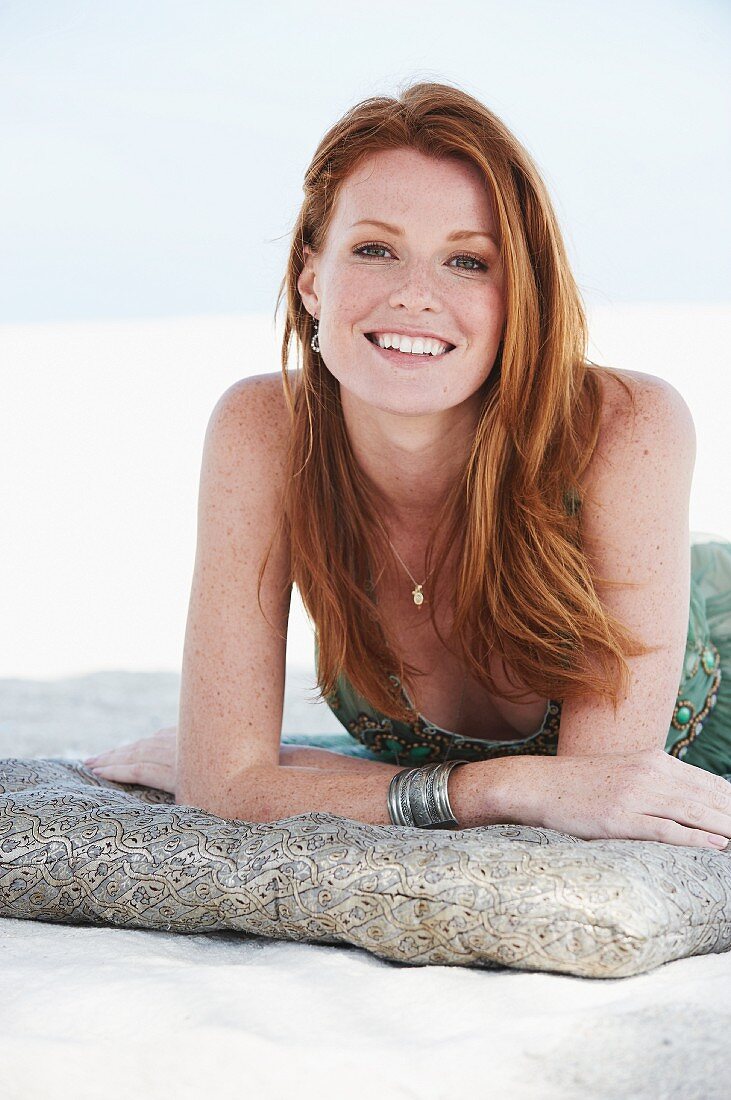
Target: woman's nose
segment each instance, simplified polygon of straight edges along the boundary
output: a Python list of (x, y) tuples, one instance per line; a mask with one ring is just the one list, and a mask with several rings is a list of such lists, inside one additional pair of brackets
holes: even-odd
[(438, 309), (441, 305), (440, 293), (436, 283), (436, 275), (428, 264), (410, 264), (403, 267), (400, 272), (396, 284), (389, 297), (389, 306), (393, 308), (401, 307), (414, 312), (427, 308)]

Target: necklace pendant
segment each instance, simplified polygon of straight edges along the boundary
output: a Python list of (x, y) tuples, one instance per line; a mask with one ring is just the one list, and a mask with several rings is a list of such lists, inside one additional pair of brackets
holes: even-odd
[(423, 603), (424, 599), (421, 589), (423, 585), (417, 584), (415, 588), (412, 592), (412, 594), (415, 605), (419, 606)]

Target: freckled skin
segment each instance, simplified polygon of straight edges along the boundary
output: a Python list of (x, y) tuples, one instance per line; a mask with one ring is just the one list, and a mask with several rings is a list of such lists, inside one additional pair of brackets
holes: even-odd
[[(395, 524), (411, 525), (415, 516), (426, 522), (459, 469), (472, 438), (480, 405), (480, 390), (492, 370), (505, 325), (504, 274), (497, 246), (483, 237), (448, 242), (447, 236), (460, 229), (490, 234), (497, 242), (499, 234), (492, 203), (479, 171), (470, 164), (427, 157), (409, 148), (375, 153), (342, 185), (323, 250), (309, 255), (298, 285), (305, 307), (318, 320), (322, 360), (340, 384), (344, 416), (356, 457), (385, 495)], [(456, 346), (449, 354), (416, 370), (401, 370), (378, 354), (362, 334), (389, 330), (389, 326), (433, 332)], [(403, 228), (402, 236), (371, 225), (350, 226), (362, 218), (373, 218)], [(352, 250), (373, 241), (383, 248), (356, 256)]]
[[(416, 564), (432, 531), (435, 505), (460, 469), (474, 430), (483, 385), (493, 368), (505, 320), (505, 291), (499, 253), (486, 239), (448, 242), (449, 233), (467, 228), (497, 235), (493, 209), (479, 173), (471, 165), (431, 159), (403, 148), (376, 155), (345, 183), (323, 251), (310, 257), (297, 285), (308, 312), (319, 318), (322, 360), (339, 383), (346, 424), (356, 458), (381, 490), (390, 533), (404, 558)], [(588, 492), (582, 508), (582, 536), (598, 578), (630, 577), (635, 588), (596, 586), (600, 599), (641, 640), (661, 643), (657, 653), (632, 661), (631, 690), (616, 716), (601, 696), (564, 700), (558, 756), (505, 757), (459, 767), (450, 779), (450, 800), (461, 827), (515, 821), (590, 839), (609, 836), (708, 846), (705, 828), (731, 836), (731, 802), (726, 781), (669, 756), (661, 747), (670, 721), (683, 656), (688, 604), (688, 503), (695, 447), (692, 418), (680, 395), (659, 378), (623, 371), (636, 382), (637, 417), (628, 417), (623, 397), (610, 388), (594, 458), (584, 476)], [(280, 744), (289, 600), (289, 549), (282, 538), (275, 545), (258, 604), (255, 578), (274, 525), (286, 475), (289, 416), (279, 375), (242, 379), (220, 398), (206, 432), (199, 504), (199, 535), (183, 659), (179, 737), (156, 735), (97, 758), (107, 779), (171, 784), (177, 799), (225, 816), (259, 822), (316, 810), (387, 825), (387, 785), (400, 767)], [(448, 663), (425, 629), (417, 635), (417, 610), (396, 567), (382, 579), (378, 600), (404, 634), (394, 642), (413, 664), (428, 669), (427, 713), (451, 715), (462, 670)], [(376, 351), (362, 334), (391, 328), (427, 330), (457, 346), (449, 355), (408, 370)], [(369, 226), (348, 228), (366, 215), (404, 227), (402, 234)], [(453, 262), (470, 252), (481, 256), (485, 266), (464, 269)], [(376, 240), (386, 251), (369, 259), (353, 250)], [(486, 700), (472, 693), (472, 712), (484, 722)]]

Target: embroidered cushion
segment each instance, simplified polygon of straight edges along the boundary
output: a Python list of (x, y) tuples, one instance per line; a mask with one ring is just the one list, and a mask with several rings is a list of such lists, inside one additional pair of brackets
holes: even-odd
[(61, 922), (105, 924), (189, 933), (224, 929), (282, 939), (358, 946), (381, 958), (411, 965), (441, 964), (542, 970), (589, 977), (614, 978), (639, 974), (675, 958), (728, 950), (731, 945), (731, 853), (639, 841), (586, 841), (547, 829), (502, 825), (450, 831), (369, 825), (327, 813), (305, 813), (268, 824), (229, 820), (177, 803), (160, 790), (99, 780), (78, 763), (50, 758), (0, 760), (0, 916)]

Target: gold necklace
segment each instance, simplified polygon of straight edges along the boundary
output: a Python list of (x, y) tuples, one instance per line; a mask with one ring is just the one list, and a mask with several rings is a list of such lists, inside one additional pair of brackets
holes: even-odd
[[(415, 605), (420, 606), (424, 603), (424, 596), (422, 592), (423, 586), (432, 574), (433, 568), (429, 573), (423, 582), (420, 585), (413, 576), (391, 541), (387, 534), (386, 536), (391, 548), (413, 582), (415, 586), (411, 594)], [(458, 713), (456, 723), (457, 729), (450, 732), (458, 733), (459, 725), (461, 720), (467, 677), (467, 672), (464, 668)]]
[(420, 585), (415, 579), (396, 549), (388, 536), (387, 537), (390, 545), (394, 553), (406, 571), (415, 586), (412, 592), (413, 601), (415, 605), (420, 606), (424, 603), (424, 597), (422, 590), (423, 586), (432, 574), (433, 568), (429, 573), (423, 582)]

